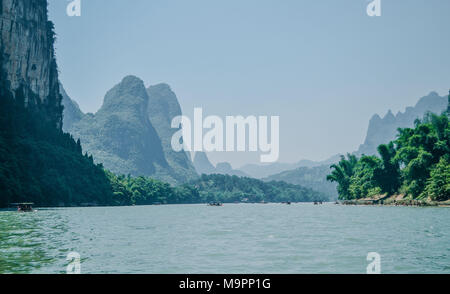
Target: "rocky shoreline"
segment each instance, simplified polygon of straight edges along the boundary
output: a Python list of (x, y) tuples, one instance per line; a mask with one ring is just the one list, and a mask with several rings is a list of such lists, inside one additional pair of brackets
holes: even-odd
[(402, 206), (425, 207), (450, 207), (450, 200), (444, 201), (434, 201), (428, 198), (428, 199), (419, 200), (406, 198), (404, 195), (394, 195), (389, 197), (383, 196), (385, 197), (378, 197), (350, 200), (342, 200), (337, 202), (338, 204), (347, 205), (375, 205), (382, 206), (380, 205), (387, 206)]

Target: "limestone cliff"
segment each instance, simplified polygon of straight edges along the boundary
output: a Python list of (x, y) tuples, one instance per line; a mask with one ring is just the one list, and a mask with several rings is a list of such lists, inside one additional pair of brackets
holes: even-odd
[(171, 91), (169, 86), (164, 84), (157, 85), (146, 89), (142, 80), (134, 76), (127, 76), (106, 94), (103, 105), (96, 114), (83, 114), (79, 109), (76, 103), (63, 92), (64, 114), (64, 130), (73, 135), (75, 139), (80, 139), (83, 149), (93, 156), (97, 163), (101, 163), (109, 170), (115, 173), (136, 176), (149, 176), (173, 184), (185, 183), (198, 177), (185, 152), (173, 152), (170, 142), (174, 131), (169, 125), (173, 117), (181, 114), (181, 109), (175, 94)]
[(185, 152), (176, 152), (172, 149), (171, 142), (172, 137), (178, 130), (171, 127), (171, 121), (174, 118), (183, 114), (176, 95), (171, 89), (169, 85), (163, 83), (149, 87), (147, 91), (149, 97), (147, 111), (149, 119), (161, 140), (163, 151), (169, 165), (175, 172), (172, 173), (178, 182), (187, 182), (196, 179), (198, 176), (192, 163)]
[(94, 165), (92, 157), (83, 156), (81, 146), (68, 134), (64, 134), (61, 129), (63, 112), (59, 90), (58, 75), (53, 46), (54, 41), (53, 24), (47, 20), (47, 2), (43, 0), (0, 0), (0, 164), (0, 207), (6, 207), (12, 203), (21, 202), (33, 202), (38, 206), (53, 206), (80, 205), (84, 203), (91, 203), (103, 205), (116, 203), (109, 180), (101, 166)]
[(62, 122), (61, 96), (59, 94), (59, 88), (57, 66), (54, 54), (54, 39), (53, 24), (48, 20), (46, 0), (1, 0), (0, 5), (0, 49), (2, 54), (3, 66), (10, 89), (13, 93), (20, 88), (23, 92), (25, 106), (32, 106), (46, 112), (46, 117), (60, 129)]

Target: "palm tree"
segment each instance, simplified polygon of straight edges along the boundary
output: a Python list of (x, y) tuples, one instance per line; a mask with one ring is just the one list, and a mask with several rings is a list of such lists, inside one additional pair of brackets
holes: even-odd
[(358, 158), (354, 155), (350, 154), (347, 154), (347, 159), (343, 156), (341, 156), (341, 159), (338, 164), (334, 164), (329, 167), (334, 170), (327, 177), (327, 181), (334, 182), (338, 182), (338, 188), (337, 188), (339, 195), (339, 199), (350, 199), (351, 197), (349, 190), (350, 184), (350, 180), (354, 173), (354, 168), (358, 162)]
[(388, 143), (390, 144), (383, 144), (378, 147), (378, 151), (383, 162), (382, 167), (378, 168), (374, 171), (374, 176), (376, 181), (377, 181), (383, 192), (390, 194), (396, 193), (401, 184), (400, 177), (400, 168), (398, 160), (396, 158), (396, 151), (393, 142)]

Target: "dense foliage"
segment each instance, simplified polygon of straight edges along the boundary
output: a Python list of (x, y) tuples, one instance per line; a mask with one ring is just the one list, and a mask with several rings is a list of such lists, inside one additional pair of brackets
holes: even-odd
[[(40, 105), (37, 97), (35, 107), (25, 107), (25, 99), (22, 87), (17, 90), (14, 98), (2, 74), (0, 89), (0, 207), (4, 207), (14, 202), (33, 202), (39, 205), (47, 206), (66, 205), (79, 205), (83, 203), (92, 202), (99, 204), (107, 204), (112, 202), (112, 192), (108, 180), (103, 171), (102, 166), (94, 165), (92, 157), (82, 154), (80, 142), (76, 142), (69, 134), (65, 134), (55, 126), (54, 122), (48, 119), (47, 111), (43, 111), (44, 107)], [(35, 99), (32, 97), (25, 97), (29, 99)]]
[(116, 200), (120, 201), (120, 204), (125, 205), (135, 204), (138, 205), (162, 203), (164, 204), (185, 203), (195, 203), (218, 202), (230, 203), (235, 202), (278, 202), (289, 201), (294, 202), (323, 201), (327, 200), (325, 195), (303, 187), (282, 182), (265, 182), (258, 180), (249, 178), (217, 174), (209, 175), (202, 175), (199, 179), (184, 185), (173, 187), (168, 184), (150, 178), (140, 177), (135, 178), (128, 176), (117, 176), (108, 172), (108, 176), (112, 184)]
[(115, 199), (119, 205), (139, 205), (162, 204), (181, 204), (200, 203), (201, 201), (197, 190), (189, 186), (174, 187), (167, 183), (147, 177), (134, 177), (122, 175), (118, 176), (110, 172), (106, 171), (108, 177), (111, 183)]
[(305, 202), (321, 200), (328, 200), (328, 197), (323, 194), (301, 186), (276, 181), (266, 182), (259, 180), (246, 177), (242, 177), (226, 175), (212, 174), (214, 175), (202, 175), (200, 179), (191, 183), (199, 191), (200, 195), (205, 201), (236, 202), (246, 200), (250, 202), (258, 202), (262, 201), (271, 202), (281, 202), (285, 201), (300, 202)]
[(439, 115), (428, 113), (423, 120), (416, 120), (414, 128), (399, 129), (397, 139), (387, 144), (378, 146), (379, 157), (373, 156), (363, 156), (359, 159), (354, 155), (347, 155), (347, 158), (343, 157), (339, 163), (331, 166), (334, 171), (326, 178), (330, 181), (338, 183), (338, 191), (340, 199), (346, 200), (363, 198), (381, 194), (391, 195), (396, 194), (403, 194), (416, 199), (422, 199), (429, 198), (436, 201), (442, 201), (450, 199), (450, 126), (448, 114)]

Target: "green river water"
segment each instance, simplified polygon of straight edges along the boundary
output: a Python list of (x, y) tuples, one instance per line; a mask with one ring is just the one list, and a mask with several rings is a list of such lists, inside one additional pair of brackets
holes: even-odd
[(332, 204), (316, 205), (305, 203), (288, 205), (276, 204), (231, 204), (220, 207), (209, 207), (205, 205), (185, 205), (40, 209), (32, 213), (21, 213), (10, 211), (0, 212), (0, 273), (65, 273), (68, 262), (66, 258), (69, 252), (76, 252), (81, 256), (81, 273), (366, 273), (368, 252), (377, 252), (381, 258), (381, 273), (450, 273), (450, 208), (442, 208), (340, 206)]

